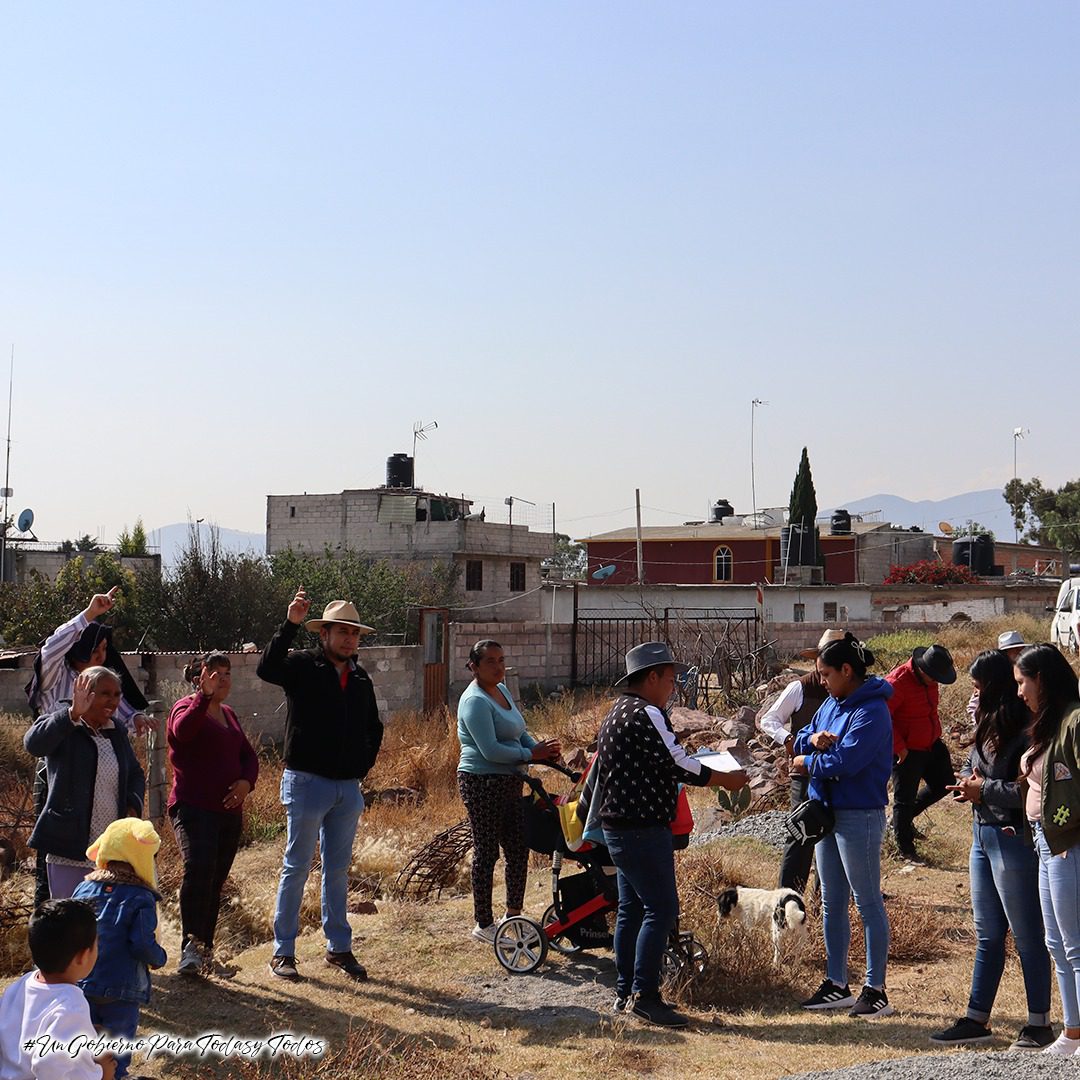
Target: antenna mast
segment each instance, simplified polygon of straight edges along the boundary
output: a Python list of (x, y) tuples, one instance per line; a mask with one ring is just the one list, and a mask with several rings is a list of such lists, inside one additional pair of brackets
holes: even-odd
[(8, 500), (12, 493), (9, 485), (10, 477), (11, 430), (13, 382), (14, 346), (12, 343), (9, 373), (9, 394), (7, 426), (5, 477), (2, 493), (3, 497), (3, 517), (0, 526), (0, 581), (6, 580), (6, 558), (7, 536), (9, 526), (8, 517)]

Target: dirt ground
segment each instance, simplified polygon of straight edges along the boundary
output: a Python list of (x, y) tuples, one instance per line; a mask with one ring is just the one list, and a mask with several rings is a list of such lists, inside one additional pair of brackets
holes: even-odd
[[(491, 948), (470, 939), (471, 902), (463, 895), (428, 904), (380, 902), (378, 914), (354, 916), (356, 951), (373, 976), (368, 983), (356, 985), (323, 963), (321, 934), (307, 931), (298, 942), (297, 955), (304, 981), (294, 985), (272, 978), (266, 969), (272, 946), (262, 944), (233, 957), (234, 976), (189, 980), (175, 975), (176, 929), (163, 926), (163, 941), (172, 958), (165, 972), (154, 974), (154, 1001), (144, 1010), (141, 1031), (191, 1036), (213, 1033), (254, 1038), (285, 1031), (325, 1039), (330, 1047), (343, 1045), (350, 1031), (368, 1024), (387, 1045), (419, 1042), (435, 1054), (461, 1055), (483, 1068), (482, 1076), (580, 1078), (583, 1070), (605, 1075), (632, 1073), (663, 1078), (738, 1076), (747, 1080), (768, 1080), (796, 1073), (931, 1051), (926, 1037), (962, 1013), (967, 997), (974, 948), (970, 930), (966, 864), (968, 817), (960, 808), (940, 807), (930, 812), (937, 866), (912, 868), (889, 862), (883, 885), (887, 893), (932, 902), (949, 926), (938, 959), (923, 963), (890, 965), (889, 992), (898, 1015), (870, 1023), (849, 1020), (845, 1015), (807, 1014), (796, 1007), (800, 995), (815, 988), (822, 973), (814, 966), (778, 975), (776, 990), (752, 1007), (722, 1010), (690, 1006), (694, 1026), (679, 1033), (651, 1028), (610, 1013), (614, 972), (609, 951), (565, 957), (552, 953), (537, 974), (513, 977), (499, 967)], [(1025, 1012), (1018, 963), (1009, 961), (994, 1023), (1004, 1048), (1021, 1026)], [(526, 909), (538, 915), (550, 900), (547, 874), (533, 872)], [(160, 1054), (135, 1065), (143, 1075), (161, 1078), (177, 1075), (175, 1059)], [(199, 1062), (199, 1076), (246, 1076), (235, 1059)], [(316, 1076), (320, 1069), (314, 1060), (288, 1076)]]

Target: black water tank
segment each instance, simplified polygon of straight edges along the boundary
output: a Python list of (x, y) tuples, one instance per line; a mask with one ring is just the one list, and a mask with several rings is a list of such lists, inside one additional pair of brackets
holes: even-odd
[(721, 523), (724, 517), (729, 517), (734, 515), (734, 510), (731, 503), (725, 499), (718, 499), (710, 509), (710, 515), (709, 519), (710, 523)]
[(990, 536), (986, 534), (978, 534), (973, 537), (953, 541), (953, 563), (968, 566), (974, 574), (981, 576), (989, 576), (993, 575), (994, 546)]
[(838, 509), (832, 515), (830, 525), (830, 535), (850, 535), (852, 531), (851, 524), (851, 514), (845, 509)]
[(391, 488), (412, 488), (414, 484), (414, 462), (412, 457), (404, 453), (398, 453), (388, 457), (386, 469), (386, 487)]

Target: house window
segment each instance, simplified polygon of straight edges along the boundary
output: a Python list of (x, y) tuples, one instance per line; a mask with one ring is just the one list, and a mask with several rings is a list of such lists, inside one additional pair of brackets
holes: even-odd
[(509, 565), (510, 570), (509, 577), (509, 589), (513, 592), (521, 592), (525, 590), (526, 584), (526, 564), (522, 562), (511, 562)]
[(795, 603), (793, 606), (793, 622), (798, 623), (805, 622), (805, 605), (802, 603)]
[(721, 546), (714, 551), (714, 582), (732, 581), (733, 559), (731, 549), (725, 546)]
[(483, 564), (482, 560), (467, 560), (466, 564), (465, 581), (465, 590), (469, 592), (478, 591), (482, 591), (483, 587)]
[(834, 623), (837, 621), (838, 613), (838, 606), (836, 602), (825, 602), (823, 605), (823, 621)]
[(843, 626), (847, 624), (849, 616), (848, 615), (848, 609), (846, 605), (840, 605), (839, 610), (839, 623)]
[(296, 514), (296, 509), (295, 505), (289, 506), (289, 514), (290, 518), (295, 518)]

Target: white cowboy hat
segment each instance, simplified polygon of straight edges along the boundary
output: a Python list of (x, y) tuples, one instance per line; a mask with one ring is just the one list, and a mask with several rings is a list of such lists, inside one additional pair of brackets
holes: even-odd
[(351, 602), (340, 600), (335, 600), (326, 605), (321, 619), (310, 620), (304, 624), (309, 631), (318, 632), (322, 627), (335, 623), (357, 628), (364, 634), (375, 633), (375, 628), (362, 623), (355, 607)]
[(825, 647), (833, 642), (844, 640), (845, 634), (845, 630), (835, 629), (829, 629), (824, 631), (816, 647), (810, 649), (802, 650), (798, 655), (804, 659), (815, 659)]

